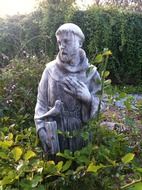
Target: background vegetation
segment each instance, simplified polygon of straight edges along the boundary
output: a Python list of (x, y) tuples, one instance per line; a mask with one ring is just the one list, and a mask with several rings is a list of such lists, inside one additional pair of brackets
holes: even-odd
[[(0, 52), (5, 54), (11, 59), (17, 56), (19, 57), (23, 55), (23, 51), (26, 51), (28, 56), (36, 56), (40, 59), (45, 54), (50, 60), (54, 58), (58, 50), (56, 45), (55, 32), (60, 25), (66, 22), (73, 22), (79, 25), (82, 29), (86, 37), (84, 48), (86, 51), (90, 61), (92, 62), (97, 52), (102, 51), (105, 47), (110, 49), (113, 54), (109, 64), (110, 76), (113, 83), (126, 84), (141, 85), (142, 81), (142, 51), (141, 53), (142, 45), (142, 17), (141, 13), (122, 9), (117, 7), (125, 4), (118, 4), (117, 6), (109, 7), (96, 7), (95, 5), (86, 10), (82, 11), (72, 6), (73, 0), (68, 1), (43, 1), (35, 12), (29, 15), (15, 16), (0, 20), (1, 31), (0, 34)], [(1, 60), (1, 66), (4, 64)]]

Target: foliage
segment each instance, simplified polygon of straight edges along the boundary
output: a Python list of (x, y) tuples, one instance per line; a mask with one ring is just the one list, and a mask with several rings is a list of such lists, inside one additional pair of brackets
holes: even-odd
[(1, 19), (0, 22), (1, 29), (0, 34), (0, 44), (1, 44), (0, 48), (0, 52), (1, 52), (5, 54), (11, 58), (13, 55), (11, 54), (14, 54), (15, 55), (19, 49), (21, 45), (21, 27), (19, 21), (20, 20), (24, 17), (22, 16), (16, 17), (11, 17), (7, 19)]
[(135, 86), (131, 85), (124, 85), (126, 86), (122, 85), (116, 85), (118, 86), (114, 85), (112, 86), (112, 90), (121, 92), (125, 92), (127, 94), (142, 94), (142, 86), (140, 85)]
[(142, 46), (142, 17), (141, 13), (137, 13), (115, 8), (104, 8), (92, 6), (85, 11), (79, 10), (73, 7), (73, 0), (67, 1), (52, 1), (44, 0), (36, 11), (29, 15), (15, 16), (0, 20), (1, 31), (0, 34), (0, 52), (10, 57), (10, 59), (15, 57), (17, 55), (18, 57), (22, 56), (23, 49), (31, 56), (35, 55), (41, 59), (41, 54), (48, 55), (49, 59), (53, 59), (57, 52), (57, 49), (55, 36), (55, 32), (60, 25), (66, 22), (73, 22), (81, 27), (86, 37), (84, 48), (86, 51), (90, 61), (93, 63), (95, 55), (99, 52), (103, 50), (104, 47), (108, 47), (112, 51), (113, 55), (109, 63), (110, 78), (111, 78), (113, 83), (118, 84), (141, 85), (142, 81), (141, 77), (142, 75), (142, 71), (141, 67), (142, 63), (142, 56), (141, 52)]
[(103, 0), (105, 1), (99, 0), (93, 0), (92, 3), (93, 1), (94, 5), (98, 6), (102, 5), (100, 6), (105, 6), (114, 7), (114, 6), (118, 8), (122, 8), (122, 9), (134, 11), (139, 12), (141, 12), (142, 8), (141, 0)]
[(70, 15), (72, 14), (73, 8), (72, 6), (73, 0), (63, 1), (60, 0), (56, 1), (49, 0), (45, 0), (41, 3), (40, 8), (41, 8), (43, 12), (43, 16), (41, 28), (41, 33), (49, 36), (49, 39), (47, 39), (46, 44), (46, 52), (52, 60), (53, 58), (57, 52), (57, 48), (56, 44), (55, 33), (57, 29), (60, 25), (64, 23), (68, 20), (69, 20)]
[(141, 181), (141, 164), (142, 156), (138, 149), (136, 153), (136, 147), (132, 148), (132, 138), (129, 142), (129, 134), (118, 134), (114, 131), (111, 131), (106, 128), (101, 128), (98, 124), (93, 121), (88, 126), (93, 132), (93, 144), (90, 144), (81, 150), (77, 151), (73, 154), (67, 150), (63, 153), (58, 153), (58, 158), (55, 160), (49, 159), (47, 160), (42, 158), (42, 151), (35, 142), (36, 138), (35, 131), (32, 126), (27, 129), (22, 129), (20, 124), (16, 127), (16, 123), (12, 126), (7, 126), (7, 120), (11, 118), (1, 118), (3, 121), (3, 128), (1, 129), (0, 150), (0, 167), (1, 171), (0, 178), (0, 185), (5, 190), (20, 189), (24, 190), (37, 189), (44, 189), (42, 190), (51, 189), (74, 189), (76, 190), (81, 189), (102, 189), (106, 190), (117, 189), (124, 189), (124, 187), (130, 183), (139, 182)]
[[(3, 106), (2, 114), (0, 118), (0, 188), (3, 190), (16, 190), (20, 189), (25, 190), (48, 190), (62, 190), (66, 189), (73, 190), (83, 189), (94, 190), (101, 190), (127, 189), (130, 187), (133, 189), (140, 188), (142, 173), (142, 159), (141, 148), (142, 142), (141, 129), (137, 127), (137, 124), (132, 122), (131, 117), (139, 116), (139, 110), (133, 111), (126, 110), (125, 115), (123, 110), (124, 117), (122, 120), (129, 130), (122, 133), (101, 126), (101, 122), (109, 118), (104, 114), (100, 115), (99, 120), (93, 120), (88, 123), (82, 132), (82, 137), (87, 139), (91, 133), (92, 138), (92, 142), (82, 149), (72, 153), (68, 150), (58, 153), (57, 156), (43, 155), (41, 149), (38, 145), (38, 140), (36, 136), (34, 124), (32, 120), (35, 101), (37, 84), (43, 68), (42, 64), (32, 60), (15, 60), (10, 65), (3, 70), (2, 77), (0, 81), (1, 87), (0, 89)], [(102, 76), (104, 77), (104, 85), (109, 72), (103, 72), (106, 68), (107, 58), (111, 53), (110, 51), (106, 50), (99, 54), (95, 58), (95, 63), (102, 65)], [(12, 99), (11, 105), (7, 105), (5, 101), (10, 100)], [(114, 111), (109, 117), (113, 120), (114, 118)], [(14, 90), (11, 88), (15, 84)]]
[(10, 59), (15, 58), (15, 56), (21, 57), (22, 55), (22, 51), (25, 50), (28, 54), (33, 55), (39, 56), (41, 50), (44, 50), (44, 40), (48, 37), (46, 36), (41, 35), (40, 28), (40, 24), (42, 17), (42, 12), (38, 10), (28, 15), (18, 15), (11, 17), (6, 18), (8, 19), (1, 19), (0, 22), (1, 29), (0, 34), (0, 44), (1, 44), (0, 48), (0, 52), (1, 52), (8, 56)]
[(49, 37), (41, 34), (41, 29), (40, 29), (42, 22), (43, 14), (40, 10), (37, 10), (31, 14), (27, 15), (29, 16), (24, 16), (23, 19), (19, 20), (19, 24), (21, 27), (21, 44), (20, 51), (18, 51), (19, 55), (21, 56), (23, 50), (25, 50), (31, 55), (36, 55), (38, 57), (42, 56), (40, 55), (41, 51), (45, 52), (45, 40)]
[(141, 28), (142, 19), (141, 14), (132, 13), (113, 8), (114, 9), (105, 9), (93, 7), (85, 11), (76, 11), (72, 17), (72, 21), (80, 26), (85, 34), (86, 38), (85, 43), (85, 49), (90, 58), (92, 63), (93, 63), (96, 53), (100, 52), (104, 47), (108, 47), (112, 51), (113, 55), (109, 63), (110, 78), (111, 78), (113, 83), (126, 84), (131, 84), (135, 85), (137, 84), (141, 85), (141, 80), (142, 72), (141, 67), (142, 63), (141, 46), (142, 37), (141, 39), (142, 27)]
[[(33, 115), (35, 103), (36, 102), (37, 86), (41, 76), (41, 74), (44, 68), (44, 64), (39, 62), (35, 59), (28, 59), (30, 60), (24, 59), (22, 60), (14, 59), (8, 66), (1, 70), (0, 87), (0, 116), (6, 115), (8, 117), (14, 118), (18, 120), (22, 120), (24, 127), (24, 120), (27, 119), (30, 121), (33, 120)], [(18, 114), (18, 119), (17, 117)]]

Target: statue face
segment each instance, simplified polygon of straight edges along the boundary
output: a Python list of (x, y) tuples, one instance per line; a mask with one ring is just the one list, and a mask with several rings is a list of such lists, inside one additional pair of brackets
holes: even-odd
[(73, 58), (74, 57), (79, 53), (80, 43), (80, 38), (76, 35), (71, 32), (62, 32), (61, 34), (57, 35), (57, 41), (59, 49), (60, 55), (63, 61), (68, 62), (70, 62)]

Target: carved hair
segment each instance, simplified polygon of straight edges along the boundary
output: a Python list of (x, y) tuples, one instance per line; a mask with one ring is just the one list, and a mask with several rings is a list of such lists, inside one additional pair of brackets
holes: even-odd
[(56, 33), (56, 37), (57, 36), (64, 32), (71, 32), (79, 37), (80, 37), (81, 41), (83, 42), (85, 38), (85, 37), (82, 31), (79, 26), (76, 25), (72, 23), (66, 23), (62, 25), (57, 29)]

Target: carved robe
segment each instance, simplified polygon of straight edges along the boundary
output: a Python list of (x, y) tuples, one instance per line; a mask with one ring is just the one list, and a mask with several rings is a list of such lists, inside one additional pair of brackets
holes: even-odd
[[(58, 130), (61, 132), (58, 134), (60, 151), (67, 149), (73, 152), (82, 148), (86, 143), (83, 139), (80, 134), (80, 130), (83, 128), (83, 124), (91, 118), (96, 116), (97, 108), (98, 110), (99, 99), (97, 96), (97, 92), (100, 91), (101, 86), (100, 83), (100, 77), (95, 66), (89, 74), (87, 73), (89, 66), (88, 60), (84, 51), (80, 48), (80, 62), (76, 64), (70, 64), (62, 62), (59, 54), (54, 61), (48, 63), (43, 73), (41, 80), (39, 84), (38, 91), (37, 102), (35, 110), (35, 118), (36, 118), (44, 114), (52, 108), (54, 107), (56, 100), (61, 100), (63, 103), (63, 107), (62, 111), (59, 116), (53, 117), (52, 118), (53, 121), (56, 121)], [(64, 80), (69, 76), (74, 78), (85, 83), (87, 86), (91, 94), (91, 104), (87, 105), (82, 102), (75, 97), (70, 95), (64, 91)], [(41, 128), (45, 126), (45, 119), (35, 119), (35, 121), (37, 132)]]

